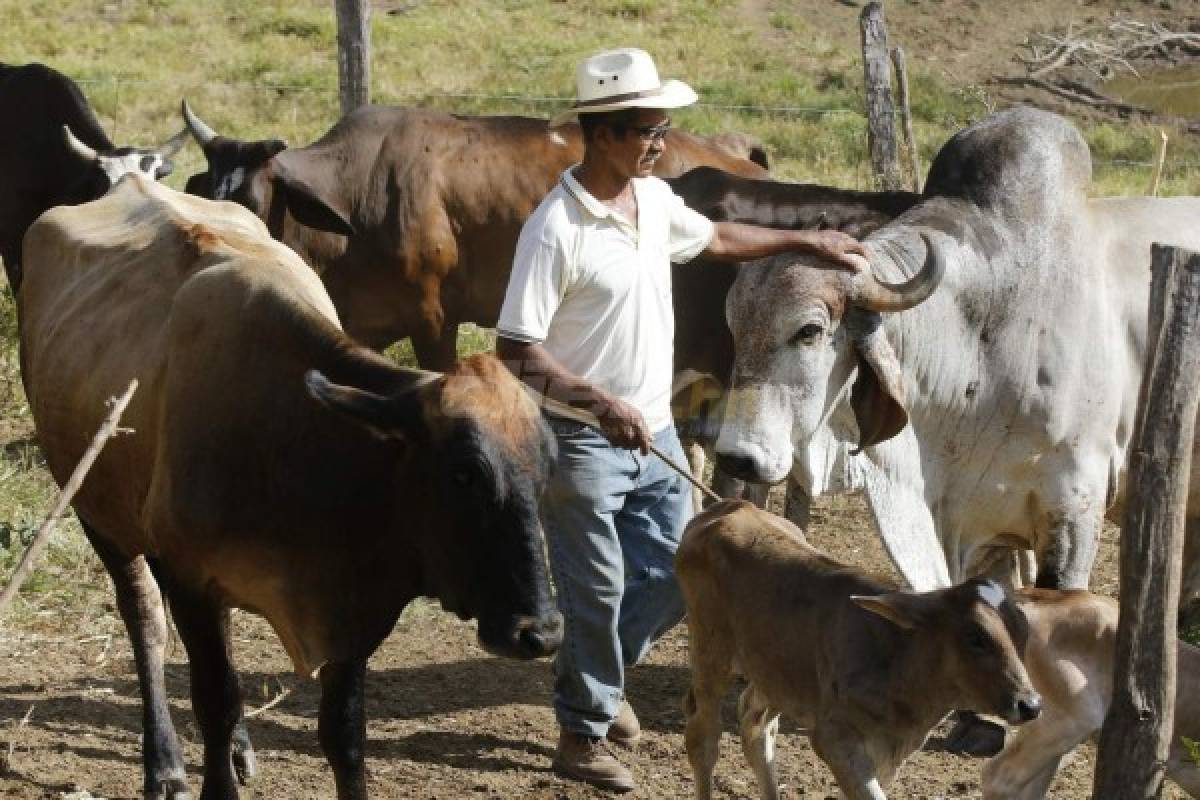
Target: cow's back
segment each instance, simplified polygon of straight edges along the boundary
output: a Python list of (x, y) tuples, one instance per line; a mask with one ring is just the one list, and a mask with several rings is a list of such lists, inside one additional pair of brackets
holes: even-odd
[[(214, 253), (203, 246), (214, 230), (231, 239), (252, 243), (256, 253), (285, 262), (330, 316), (333, 310), (318, 281), (295, 255), (269, 238), (257, 217), (234, 204), (214, 204), (171, 191), (138, 176), (128, 177), (106, 196), (89, 204), (54, 208), (35, 221), (26, 238), (28, 268), (19, 298), (22, 372), (29, 401), (51, 472), (61, 482), (66, 480), (107, 411), (104, 401), (119, 394), (134, 377), (141, 384), (122, 420), (137, 433), (117, 438), (106, 447), (76, 500), (77, 508), (99, 529), (141, 531), (141, 519), (160, 422), (160, 404), (168, 358), (167, 333), (177, 293), (194, 275), (229, 259), (229, 253)], [(135, 553), (145, 548), (144, 540), (121, 542)], [(211, 308), (211, 325), (220, 324), (221, 308)]]

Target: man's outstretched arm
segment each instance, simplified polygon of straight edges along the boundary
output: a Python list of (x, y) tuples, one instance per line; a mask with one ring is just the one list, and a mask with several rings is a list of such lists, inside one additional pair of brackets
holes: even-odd
[(711, 258), (726, 261), (747, 261), (793, 251), (807, 252), (851, 269), (860, 269), (862, 264), (855, 256), (867, 256), (866, 251), (862, 243), (853, 237), (837, 230), (782, 230), (730, 222), (717, 222), (715, 226), (714, 236), (703, 254)]

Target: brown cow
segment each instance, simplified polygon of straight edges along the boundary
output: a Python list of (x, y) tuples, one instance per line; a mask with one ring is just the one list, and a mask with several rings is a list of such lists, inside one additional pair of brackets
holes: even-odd
[[(1099, 732), (1111, 703), (1118, 606), (1113, 600), (1083, 591), (1022, 590), (1014, 599), (1030, 626), (1024, 659), (1031, 681), (1043, 698), (1043, 715), (1022, 727), (999, 754), (983, 767), (983, 796), (988, 800), (1039, 800), (1045, 797), (1064, 757), (1076, 746)], [(1175, 723), (1166, 774), (1193, 797), (1200, 798), (1200, 766), (1188, 755), (1183, 736), (1200, 742), (1200, 649), (1178, 642)]]
[[(211, 198), (235, 200), (265, 220), (272, 235), (289, 245), (320, 273), (350, 336), (378, 349), (410, 335), (421, 366), (439, 370), (454, 362), (457, 325), (464, 321), (493, 327), (503, 301), (520, 227), (562, 172), (582, 157), (582, 138), (577, 124), (550, 129), (545, 120), (520, 117), (467, 117), (420, 109), (368, 105), (345, 116), (318, 141), (304, 148), (288, 149), (283, 141), (242, 142), (219, 135), (193, 114), (184, 103), (184, 120), (205, 152), (209, 170), (188, 180), (188, 191)], [(703, 164), (754, 178), (767, 175), (761, 149), (728, 135), (712, 141), (673, 129), (655, 174), (671, 177)]]
[(28, 272), (19, 300), (23, 376), (42, 446), (55, 479), (66, 480), (103, 413), (105, 400), (134, 376), (142, 383), (123, 420), (137, 432), (109, 443), (74, 501), (78, 516), (114, 580), (121, 612), (134, 645), (144, 703), (146, 797), (173, 800), (189, 797), (179, 746), (168, 715), (161, 667), (167, 631), (158, 587), (167, 595), (190, 660), (193, 704), (205, 746), (203, 798), (235, 799), (234, 772), (253, 771), (252, 754), (240, 730), (241, 694), (230, 656), (228, 608), (241, 607), (267, 617), (299, 672), (320, 675), (322, 691), (318, 731), (342, 800), (365, 799), (363, 687), (366, 661), (413, 597), (435, 596), (448, 611), (479, 619), (479, 639), (486, 649), (506, 656), (531, 657), (551, 653), (561, 639), (561, 621), (550, 600), (536, 506), (554, 444), (535, 406), (507, 370), (491, 357), (477, 356), (440, 378), (401, 369), (342, 334), (332, 303), (315, 274), (244, 208), (190, 197), (131, 175), (100, 201), (48, 211), (31, 227), (25, 241)]
[(956, 587), (918, 594), (908, 593), (835, 562), (810, 546), (797, 526), (742, 501), (722, 501), (690, 522), (676, 557), (676, 569), (688, 609), (692, 685), (685, 698), (687, 750), (695, 778), (697, 799), (711, 798), (711, 779), (721, 728), (720, 701), (737, 673), (749, 682), (739, 701), (743, 749), (755, 772), (762, 798), (777, 799), (773, 741), (781, 711), (790, 714), (809, 734), (815, 751), (833, 772), (843, 793), (851, 799), (883, 800), (885, 787), (903, 761), (923, 744), (930, 730), (954, 707), (999, 715), (1014, 723), (1037, 717), (1041, 705), (1019, 656), (1025, 635), (1019, 615), (1003, 589), (991, 581), (976, 579)]

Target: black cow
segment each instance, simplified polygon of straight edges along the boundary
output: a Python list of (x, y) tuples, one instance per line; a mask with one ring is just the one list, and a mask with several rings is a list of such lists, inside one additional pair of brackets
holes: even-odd
[(0, 128), (0, 252), (10, 284), (15, 292), (20, 284), (23, 235), (32, 222), (46, 210), (57, 205), (74, 205), (101, 197), (122, 175), (133, 171), (158, 180), (170, 173), (173, 167), (170, 159), (186, 142), (187, 134), (183, 131), (158, 149), (115, 147), (105, 134), (79, 87), (69, 78), (41, 63), (18, 66), (0, 64), (0, 106), (7, 120)]

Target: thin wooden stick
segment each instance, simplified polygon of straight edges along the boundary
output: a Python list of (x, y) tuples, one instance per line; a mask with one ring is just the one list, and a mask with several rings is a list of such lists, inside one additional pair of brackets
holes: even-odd
[[(589, 426), (598, 429), (602, 428), (601, 423), (595, 415), (585, 410), (573, 407), (542, 394), (532, 387), (524, 387), (542, 407), (555, 414)], [(686, 479), (709, 498), (718, 501), (724, 499), (692, 475), (689, 470), (679, 465), (650, 442), (649, 450), (666, 464)]]
[(258, 716), (276, 706), (291, 694), (292, 689), (283, 687), (282, 683), (276, 678), (277, 684), (280, 690), (272, 699), (263, 705), (257, 708), (244, 713), (245, 718), (253, 718)]
[(1164, 129), (1160, 129), (1160, 135), (1161, 139), (1157, 157), (1154, 168), (1148, 194), (1150, 196), (1156, 196), (1159, 190), (1162, 173), (1165, 161), (1166, 152), (1168, 141), (1168, 135)]
[(61, 518), (108, 439), (120, 431), (118, 424), (121, 416), (136, 390), (138, 383), (135, 378), (119, 398), (108, 400), (112, 407), (63, 489), (55, 506), (38, 530), (6, 587), (0, 595), (0, 614), (8, 606), (31, 571), (37, 559), (48, 543), (49, 536)]

